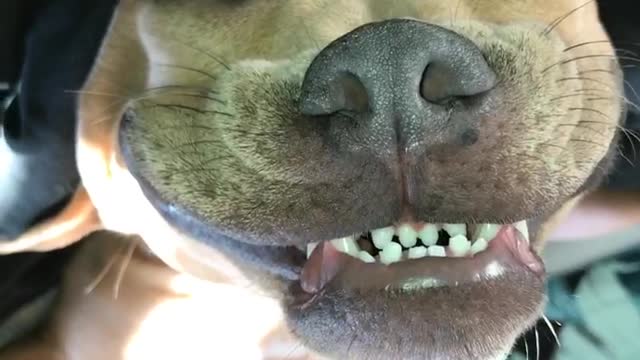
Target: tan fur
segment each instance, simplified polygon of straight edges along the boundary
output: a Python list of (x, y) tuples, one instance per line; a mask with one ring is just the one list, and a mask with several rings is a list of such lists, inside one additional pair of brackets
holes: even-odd
[[(87, 238), (67, 270), (56, 308), (45, 326), (36, 334), (5, 352), (0, 352), (0, 358), (4, 360), (51, 360), (92, 359), (96, 360), (155, 359), (210, 359), (214, 358), (269, 359), (283, 358), (290, 350), (293, 355), (292, 360), (303, 359), (296, 355), (297, 342), (287, 334), (286, 329), (278, 328), (282, 316), (278, 304), (274, 299), (257, 294), (253, 289), (212, 283), (194, 278), (187, 274), (175, 272), (141, 248), (138, 239), (100, 232)], [(241, 314), (229, 310), (240, 305), (244, 310)]]
[[(80, 102), (77, 156), (82, 182), (99, 217), (101, 228), (141, 238), (146, 247), (174, 270), (155, 265), (150, 272), (147, 262), (136, 255), (130, 265), (132, 282), (123, 281), (120, 294), (129, 286), (137, 288), (120, 302), (109, 300), (106, 307), (123, 317), (112, 329), (122, 335), (111, 340), (109, 358), (133, 343), (131, 330), (144, 316), (149, 303), (169, 299), (174, 295), (143, 289), (150, 284), (135, 275), (139, 271), (163, 282), (158, 288), (167, 290), (166, 280), (184, 273), (225, 286), (246, 287), (254, 279), (219, 251), (193, 239), (168, 223), (151, 204), (138, 181), (141, 177), (150, 183), (164, 200), (176, 202), (230, 233), (240, 233), (253, 243), (272, 244), (283, 229), (295, 229), (283, 244), (295, 244), (300, 234), (328, 227), (338, 229), (353, 225), (350, 205), (356, 198), (365, 210), (376, 204), (363, 187), (352, 199), (340, 195), (339, 189), (350, 185), (325, 155), (320, 144), (293, 131), (293, 123), (300, 121), (294, 105), (304, 72), (314, 55), (328, 42), (367, 22), (406, 16), (444, 26), (472, 39), (504, 82), (504, 103), (496, 126), (488, 121), (484, 135), (499, 136), (500, 146), (490, 154), (499, 159), (501, 178), (490, 172), (474, 178), (463, 178), (467, 185), (501, 184), (503, 191), (517, 193), (518, 198), (496, 199), (486, 188), (472, 204), (488, 213), (494, 207), (520, 206), (512, 217), (534, 212), (541, 203), (562, 202), (564, 213), (576, 203), (571, 198), (604, 157), (615, 134), (621, 109), (620, 86), (612, 46), (599, 23), (595, 4), (590, 2), (564, 19), (548, 36), (540, 35), (548, 24), (583, 4), (579, 1), (395, 0), (204, 1), (144, 1), (124, 0), (120, 4)], [(77, 300), (82, 281), (76, 276), (96, 276), (85, 269), (106, 261), (98, 243), (109, 242), (98, 236), (78, 257), (67, 278), (65, 295), (55, 323), (55, 345), (64, 360), (85, 359), (90, 348), (78, 345), (77, 336), (90, 336), (80, 343), (100, 342), (102, 334), (83, 334), (79, 329), (104, 319), (91, 307), (109, 298), (109, 286), (101, 285), (87, 298)], [(435, 180), (442, 195), (454, 192), (462, 184), (445, 181), (456, 174), (445, 167)], [(265, 278), (260, 290), (278, 298), (284, 291)], [(119, 144), (118, 135), (125, 110), (132, 120), (123, 137), (126, 144)], [(128, 169), (120, 146), (129, 146), (133, 160)], [(224, 341), (235, 345), (237, 333), (226, 334), (216, 327)], [(495, 339), (501, 351), (514, 339)], [(181, 349), (199, 349), (204, 345), (196, 340)], [(519, 324), (510, 334), (514, 338), (527, 324)], [(563, 64), (566, 59), (599, 54)], [(538, 248), (543, 246), (544, 236), (535, 239)], [(479, 150), (460, 153), (460, 160)], [(276, 323), (264, 323), (265, 334)], [(247, 339), (248, 349), (260, 341)], [(245, 309), (227, 309), (240, 316)], [(372, 228), (389, 224), (362, 223)], [(76, 232), (65, 243), (79, 240)], [(230, 299), (238, 294), (227, 287)]]

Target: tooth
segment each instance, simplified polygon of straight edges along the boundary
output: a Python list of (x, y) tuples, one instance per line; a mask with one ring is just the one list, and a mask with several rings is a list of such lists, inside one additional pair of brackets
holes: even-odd
[(352, 256), (357, 257), (360, 250), (353, 236), (348, 236), (350, 237), (346, 237), (332, 240), (331, 242), (336, 249), (341, 252), (348, 254)]
[(400, 244), (394, 242), (390, 242), (392, 243), (387, 244), (384, 249), (380, 253), (380, 261), (384, 264), (388, 265), (401, 260), (402, 254), (402, 248)]
[(457, 235), (449, 239), (449, 247), (454, 257), (462, 257), (468, 254), (469, 250), (470, 250), (471, 244), (464, 235)]
[(501, 227), (500, 225), (494, 224), (480, 224), (476, 230), (473, 238), (477, 240), (478, 239), (485, 239), (488, 243), (495, 238)]
[(442, 246), (435, 245), (427, 248), (427, 254), (428, 256), (437, 257), (446, 257), (446, 251), (444, 247)]
[(387, 228), (376, 229), (371, 232), (372, 238), (373, 243), (375, 247), (381, 250), (388, 244), (391, 242), (395, 231), (393, 227), (385, 227)]
[(311, 243), (307, 245), (307, 257), (310, 257), (313, 251), (317, 246), (319, 243), (315, 242), (317, 243)]
[(418, 236), (421, 240), (424, 245), (427, 246), (436, 245), (438, 238), (438, 229), (436, 225), (432, 224), (427, 224), (418, 232)]
[(407, 224), (403, 224), (397, 229), (397, 233), (400, 243), (406, 248), (414, 247), (417, 243), (417, 233), (411, 225)]
[(481, 238), (475, 241), (471, 246), (471, 251), (472, 255), (474, 255), (482, 251), (486, 250), (488, 246), (488, 242), (485, 239)]
[(408, 258), (411, 259), (415, 259), (422, 258), (427, 256), (427, 251), (428, 249), (424, 246), (416, 246), (418, 247), (413, 247), (408, 250)]
[(365, 251), (360, 251), (358, 254), (358, 258), (362, 261), (366, 263), (373, 263), (375, 262), (375, 258), (372, 255)]
[(514, 226), (516, 229), (520, 231), (520, 232), (527, 241), (528, 243), (529, 241), (529, 235), (528, 226), (526, 221), (522, 221), (515, 223)]
[(458, 235), (462, 235), (466, 236), (466, 224), (443, 224), (443, 229), (452, 237), (454, 237)]

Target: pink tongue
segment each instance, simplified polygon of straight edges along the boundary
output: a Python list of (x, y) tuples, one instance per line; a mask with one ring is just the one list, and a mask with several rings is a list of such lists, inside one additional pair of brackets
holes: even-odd
[(497, 276), (506, 271), (529, 271), (539, 276), (544, 275), (544, 267), (541, 260), (531, 249), (528, 243), (513, 226), (504, 226), (495, 238), (491, 241), (488, 249), (470, 258), (444, 258), (430, 257), (414, 260), (402, 261), (389, 266), (378, 263), (368, 264), (338, 251), (328, 242), (322, 242), (315, 249), (303, 268), (300, 281), (302, 289), (308, 293), (316, 293), (332, 282), (339, 286), (351, 288), (382, 288), (390, 286), (400, 286), (411, 278), (429, 278), (443, 285), (467, 283)]

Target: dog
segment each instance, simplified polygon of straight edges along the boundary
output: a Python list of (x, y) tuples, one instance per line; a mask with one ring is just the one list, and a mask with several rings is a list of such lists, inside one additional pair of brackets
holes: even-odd
[(245, 358), (416, 359), (505, 359), (517, 338), (540, 317), (544, 299), (544, 267), (538, 255), (548, 235), (570, 210), (603, 179), (613, 164), (625, 104), (620, 67), (613, 46), (599, 20), (596, 1), (396, 0), (392, 1), (126, 0), (120, 2), (92, 71), (80, 95), (76, 156), (82, 184), (67, 208), (1, 248), (0, 253), (53, 250), (85, 239), (73, 263), (69, 266), (60, 299), (47, 327), (2, 355), (8, 359)]

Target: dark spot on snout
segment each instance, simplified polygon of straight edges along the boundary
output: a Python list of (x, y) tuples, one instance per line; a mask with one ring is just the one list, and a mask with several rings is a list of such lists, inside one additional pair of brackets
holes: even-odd
[(469, 146), (474, 144), (478, 141), (479, 137), (478, 131), (474, 129), (466, 129), (461, 135), (460, 140), (461, 138), (461, 144), (464, 146)]

